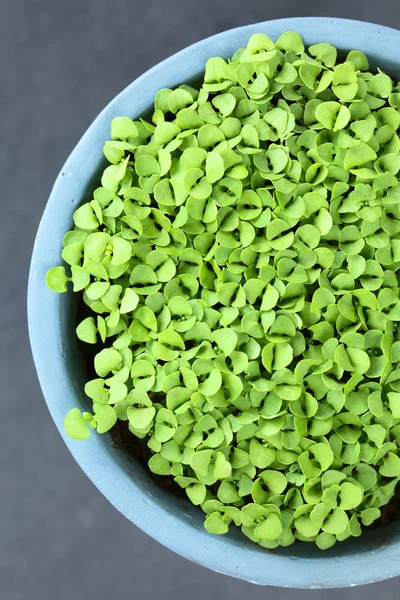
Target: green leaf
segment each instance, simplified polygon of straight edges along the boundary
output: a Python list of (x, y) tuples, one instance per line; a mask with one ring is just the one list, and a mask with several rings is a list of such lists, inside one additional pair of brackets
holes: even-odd
[(148, 464), (149, 467), (152, 472), (158, 475), (171, 475), (171, 467), (169, 462), (159, 454), (155, 454), (149, 459)]
[(128, 138), (136, 138), (139, 134), (136, 126), (134, 122), (128, 117), (117, 117), (112, 120), (111, 127), (111, 137), (114, 139), (118, 139), (125, 140)]
[(210, 449), (206, 449), (208, 450), (203, 450), (197, 451), (193, 454), (190, 460), (190, 465), (193, 470), (199, 475), (205, 476), (208, 474), (209, 466), (214, 455), (214, 451)]
[(352, 169), (361, 166), (370, 161), (376, 160), (377, 156), (374, 150), (368, 145), (362, 142), (348, 149), (345, 156), (344, 161), (344, 169)]
[[(329, 67), (333, 67), (335, 64), (337, 56), (337, 52), (335, 47), (328, 43), (321, 42), (310, 46), (308, 50), (311, 56), (322, 62), (325, 66)], [(351, 52), (346, 60), (350, 62), (349, 60)]]
[(340, 507), (344, 510), (349, 510), (355, 508), (360, 505), (363, 499), (363, 490), (356, 485), (350, 482), (344, 482), (340, 488)]
[(210, 533), (219, 535), (227, 533), (230, 530), (226, 522), (220, 513), (215, 512), (210, 514), (206, 517), (204, 525), (206, 530)]
[(85, 268), (78, 265), (72, 265), (71, 268), (71, 272), (72, 274), (71, 279), (73, 283), (73, 291), (76, 292), (80, 291), (88, 286), (90, 282), (90, 274)]
[(99, 224), (98, 220), (95, 214), (91, 205), (86, 203), (76, 210), (74, 214), (74, 222), (77, 227), (81, 229), (88, 230), (93, 230), (97, 228)]
[(338, 131), (345, 128), (351, 119), (351, 114), (349, 109), (345, 106), (337, 102), (331, 101), (327, 102), (324, 102), (318, 105), (315, 112), (316, 119), (327, 129), (335, 131)]
[(97, 425), (97, 430), (99, 434), (104, 433), (110, 430), (115, 424), (117, 420), (117, 416), (113, 407), (105, 404), (101, 404), (93, 403), (93, 409), (95, 414), (95, 418)]
[(156, 412), (154, 407), (144, 407), (140, 408), (132, 407), (128, 407), (127, 412), (128, 418), (130, 423), (134, 428), (139, 429), (145, 429), (149, 427), (154, 417)]
[(400, 393), (396, 392), (389, 392), (388, 394), (389, 408), (393, 418), (397, 419), (400, 418)]
[(336, 537), (335, 535), (324, 532), (320, 534), (319, 534), (316, 540), (316, 544), (320, 550), (326, 550), (332, 547), (336, 542)]
[(122, 360), (121, 354), (116, 350), (112, 348), (105, 348), (99, 353), (95, 356), (94, 363), (95, 368), (96, 372), (100, 377), (104, 377), (108, 375), (111, 371), (115, 370), (120, 364)]
[(90, 344), (95, 344), (97, 341), (97, 328), (93, 317), (87, 317), (77, 326), (76, 331), (77, 336), (80, 340)]
[(176, 124), (169, 122), (161, 122), (156, 128), (154, 132), (154, 141), (158, 146), (162, 146), (166, 144), (176, 137), (177, 134), (180, 133), (180, 128)]
[(263, 522), (254, 529), (254, 535), (262, 539), (271, 540), (276, 540), (281, 534), (283, 530), (282, 524), (280, 519), (278, 515), (274, 514), (270, 514)]
[(232, 468), (230, 463), (227, 460), (222, 452), (217, 451), (215, 461), (213, 472), (214, 476), (219, 479), (223, 479), (230, 476)]
[(69, 411), (65, 417), (64, 422), (64, 427), (67, 434), (70, 438), (78, 440), (82, 440), (87, 439), (90, 435), (89, 431), (86, 425), (86, 421), (82, 415), (78, 408), (74, 408)]
[(400, 459), (397, 455), (390, 451), (384, 459), (383, 458), (383, 463), (379, 470), (380, 474), (386, 477), (396, 477), (396, 478), (400, 477)]
[(67, 288), (66, 284), (69, 279), (66, 275), (64, 267), (60, 266), (59, 267), (55, 267), (46, 272), (46, 285), (53, 291), (60, 293), (66, 292)]
[(287, 366), (290, 365), (293, 359), (293, 350), (291, 346), (284, 342), (283, 343), (273, 344), (274, 343), (268, 344), (263, 348), (262, 355), (262, 362), (267, 371), (271, 372), (274, 371), (278, 371)]
[(214, 183), (220, 179), (224, 176), (224, 163), (223, 159), (219, 153), (215, 152), (210, 152), (207, 154), (206, 165), (206, 176), (208, 183)]
[(191, 502), (196, 506), (201, 505), (204, 501), (206, 497), (206, 486), (202, 483), (198, 482), (193, 485), (186, 488), (186, 492)]
[(120, 314), (126, 314), (133, 311), (137, 306), (139, 301), (139, 297), (135, 291), (129, 287), (125, 291), (121, 301), (120, 308)]
[(293, 31), (286, 31), (276, 40), (275, 47), (285, 52), (292, 52), (295, 54), (301, 54), (304, 50), (304, 45), (301, 36), (297, 32)]

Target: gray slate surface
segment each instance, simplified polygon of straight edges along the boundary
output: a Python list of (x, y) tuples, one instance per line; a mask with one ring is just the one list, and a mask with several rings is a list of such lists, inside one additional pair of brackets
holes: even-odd
[(383, 598), (389, 600), (399, 597), (400, 580), (349, 590), (307, 592), (258, 587), (214, 574), (171, 553), (134, 527), (110, 506), (79, 469), (66, 450), (48, 414), (36, 378), (27, 337), (25, 312), (26, 278), (35, 232), (53, 181), (73, 146), (104, 105), (133, 79), (157, 62), (194, 41), (235, 26), (279, 17), (319, 15), (357, 18), (400, 28), (400, 5), (398, 0), (336, 0), (328, 10), (320, 0), (123, 0), (0, 0), (0, 168), (1, 176), (0, 263), (1, 398), (0, 409), (1, 468), (0, 519), (0, 600), (65, 600), (156, 597), (201, 600), (262, 599), (300, 600), (311, 597), (315, 600)]

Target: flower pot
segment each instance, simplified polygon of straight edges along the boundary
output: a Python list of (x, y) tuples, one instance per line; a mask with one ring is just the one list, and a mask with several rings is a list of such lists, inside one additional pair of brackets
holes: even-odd
[(389, 527), (367, 531), (359, 538), (339, 544), (324, 552), (308, 544), (298, 543), (288, 548), (268, 551), (250, 542), (237, 530), (223, 536), (209, 535), (203, 527), (203, 514), (191, 504), (160, 489), (141, 465), (130, 460), (124, 452), (114, 448), (109, 437), (94, 434), (85, 442), (68, 439), (63, 430), (64, 415), (73, 407), (89, 407), (84, 392), (85, 370), (75, 334), (76, 301), (72, 291), (62, 295), (55, 294), (46, 288), (45, 275), (48, 269), (59, 264), (62, 247), (62, 237), (71, 226), (73, 212), (94, 188), (96, 179), (104, 166), (102, 147), (108, 137), (111, 118), (122, 115), (137, 117), (149, 109), (158, 90), (163, 87), (172, 87), (199, 79), (210, 56), (230, 57), (237, 48), (244, 46), (253, 33), (264, 32), (274, 39), (287, 30), (296, 30), (302, 35), (307, 46), (322, 41), (333, 43), (339, 50), (359, 49), (368, 54), (372, 68), (380, 67), (393, 77), (400, 79), (400, 59), (396, 59), (396, 51), (400, 44), (400, 31), (372, 24), (348, 20), (321, 18), (291, 18), (261, 23), (224, 32), (195, 44), (162, 62), (133, 82), (106, 107), (90, 127), (69, 157), (56, 181), (43, 216), (34, 246), (29, 282), (28, 305), (29, 327), (33, 354), (42, 390), (52, 416), (73, 456), (88, 476), (109, 501), (134, 524), (172, 550), (206, 567), (256, 584), (300, 588), (322, 588), (348, 586), (368, 583), (400, 575), (400, 522)]

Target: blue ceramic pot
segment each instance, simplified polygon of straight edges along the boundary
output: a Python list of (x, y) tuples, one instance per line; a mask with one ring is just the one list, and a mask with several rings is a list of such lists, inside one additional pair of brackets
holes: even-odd
[(93, 189), (96, 177), (104, 166), (102, 147), (108, 138), (111, 118), (122, 115), (139, 116), (150, 108), (158, 89), (193, 81), (202, 74), (208, 58), (214, 56), (230, 57), (237, 48), (245, 46), (252, 33), (264, 32), (275, 39), (286, 30), (297, 30), (308, 45), (323, 41), (332, 43), (341, 50), (358, 49), (367, 53), (373, 68), (379, 66), (395, 78), (400, 79), (400, 32), (386, 27), (357, 21), (325, 18), (293, 18), (260, 23), (224, 32), (202, 41), (170, 57), (134, 81), (104, 109), (87, 131), (69, 157), (56, 181), (40, 224), (33, 252), (29, 282), (28, 309), (30, 336), (35, 363), (43, 393), (53, 418), (73, 456), (88, 476), (109, 501), (132, 522), (158, 541), (179, 554), (213, 570), (262, 585), (302, 588), (323, 588), (359, 585), (400, 575), (400, 524), (364, 533), (360, 538), (336, 545), (329, 551), (322, 552), (312, 545), (299, 543), (288, 548), (268, 551), (252, 543), (237, 530), (223, 536), (209, 535), (203, 527), (203, 514), (187, 501), (178, 499), (158, 488), (141, 465), (128, 460), (122, 452), (113, 448), (109, 437), (92, 434), (89, 440), (83, 442), (67, 439), (63, 430), (63, 419), (69, 408), (88, 406), (83, 391), (85, 375), (75, 336), (76, 303), (71, 291), (60, 296), (45, 287), (45, 271), (60, 263), (63, 235), (71, 227), (73, 212)]

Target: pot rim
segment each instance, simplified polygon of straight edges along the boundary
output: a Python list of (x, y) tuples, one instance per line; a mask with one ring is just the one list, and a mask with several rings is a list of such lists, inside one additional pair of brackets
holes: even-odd
[(48, 269), (60, 263), (62, 237), (71, 225), (73, 212), (81, 202), (83, 189), (88, 183), (87, 173), (94, 173), (102, 158), (102, 143), (107, 138), (110, 120), (120, 114), (141, 115), (150, 105), (160, 87), (173, 87), (190, 80), (204, 69), (206, 59), (216, 55), (229, 56), (254, 33), (265, 32), (274, 39), (286, 30), (297, 30), (309, 45), (323, 40), (346, 49), (356, 48), (394, 68), (400, 69), (400, 60), (393, 60), (393, 49), (400, 44), (400, 32), (392, 28), (354, 20), (319, 17), (304, 17), (273, 20), (240, 27), (219, 33), (196, 43), (167, 58), (136, 79), (111, 101), (89, 127), (68, 158), (56, 180), (40, 223), (33, 250), (28, 285), (28, 322), (32, 352), (42, 391), (53, 419), (72, 455), (86, 474), (113, 506), (149, 535), (178, 554), (215, 571), (261, 585), (310, 589), (354, 586), (391, 578), (400, 575), (400, 538), (380, 546), (366, 542), (363, 548), (352, 548), (350, 553), (320, 552), (305, 557), (262, 550), (254, 544), (241, 546), (228, 536), (214, 536), (198, 529), (157, 502), (151, 494), (137, 484), (98, 435), (94, 434), (84, 442), (68, 439), (63, 429), (63, 420), (67, 411), (78, 404), (78, 388), (68, 369), (61, 333), (60, 319), (66, 306), (66, 300), (45, 287), (45, 274)]

